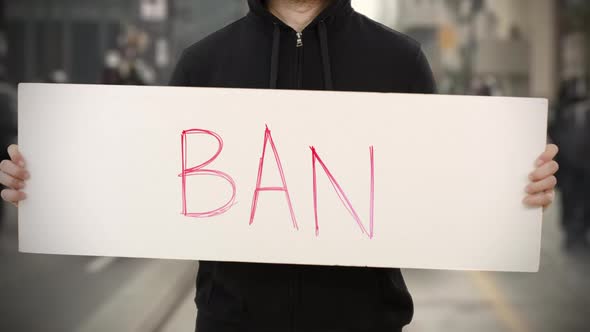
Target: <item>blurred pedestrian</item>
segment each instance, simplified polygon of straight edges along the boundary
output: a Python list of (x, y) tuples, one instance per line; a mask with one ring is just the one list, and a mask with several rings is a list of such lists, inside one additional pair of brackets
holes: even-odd
[(105, 84), (116, 85), (122, 84), (122, 80), (121, 75), (119, 69), (121, 62), (121, 57), (118, 51), (114, 50), (109, 50), (105, 56), (104, 65), (101, 76), (101, 84)]
[(590, 95), (588, 79), (580, 76), (567, 79), (561, 84), (555, 118), (550, 128), (551, 137), (562, 148), (558, 159), (561, 166), (558, 175), (562, 197), (561, 221), (565, 234), (564, 248), (572, 252), (587, 251), (590, 247), (588, 236), (590, 229)]
[[(6, 146), (16, 141), (17, 129), (17, 93), (15, 87), (7, 82), (4, 75), (4, 70), (0, 67), (0, 146)], [(4, 202), (0, 202), (0, 230), (1, 230), (5, 221), (4, 220)], [(0, 152), (0, 160), (8, 159), (8, 153), (3, 148)]]
[(101, 84), (120, 85), (146, 85), (149, 80), (146, 76), (147, 70), (144, 70), (144, 66), (141, 60), (134, 58), (134, 55), (129, 55), (129, 58), (122, 58), (120, 53), (115, 50), (111, 50), (106, 53), (104, 66), (101, 77)]
[(149, 35), (144, 31), (130, 24), (119, 40), (121, 52), (118, 67), (118, 71), (120, 79), (119, 84), (126, 85), (145, 85), (155, 82), (154, 72), (141, 58), (147, 49), (150, 42)]
[(124, 85), (146, 85), (155, 81), (155, 75), (153, 70), (138, 57), (138, 53), (132, 45), (124, 45), (125, 51), (123, 57), (118, 50), (111, 50), (107, 52), (101, 77), (101, 84)]
[(126, 85), (146, 85), (146, 81), (141, 72), (138, 66), (138, 60), (130, 60), (124, 61), (120, 64), (119, 72), (121, 80), (119, 84)]
[(479, 96), (502, 96), (502, 91), (496, 78), (490, 75), (483, 77), (477, 77), (473, 80), (472, 85), (470, 89), (471, 90), (471, 94)]
[(62, 69), (59, 69), (52, 71), (49, 76), (48, 81), (50, 83), (54, 83), (63, 84), (68, 83), (69, 80), (68, 75), (66, 71)]

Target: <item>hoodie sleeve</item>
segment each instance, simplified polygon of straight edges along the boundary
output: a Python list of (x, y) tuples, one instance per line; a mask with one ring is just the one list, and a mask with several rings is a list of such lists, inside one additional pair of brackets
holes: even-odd
[(176, 65), (171, 77), (168, 85), (171, 86), (183, 87), (184, 86), (191, 86), (190, 75), (189, 77), (188, 70), (189, 65), (186, 50), (184, 50), (177, 64)]
[(427, 59), (423, 51), (419, 47), (417, 54), (414, 65), (414, 70), (413, 79), (410, 86), (410, 93), (427, 94), (435, 94), (437, 89), (434, 77), (431, 68)]

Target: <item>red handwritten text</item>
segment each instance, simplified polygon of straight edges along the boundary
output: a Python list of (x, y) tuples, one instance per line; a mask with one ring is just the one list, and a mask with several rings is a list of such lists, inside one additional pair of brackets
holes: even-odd
[(312, 152), (313, 187), (313, 196), (315, 223), (316, 235), (319, 235), (319, 220), (318, 215), (317, 192), (316, 160), (319, 163), (328, 177), (332, 185), (341, 201), (357, 223), (363, 234), (365, 234), (372, 239), (374, 235), (374, 157), (374, 150), (372, 146), (369, 148), (370, 152), (370, 163), (371, 167), (370, 184), (370, 212), (369, 231), (366, 230), (358, 214), (355, 210), (350, 201), (337, 181), (317, 153), (315, 147), (310, 147)]
[[(223, 148), (223, 140), (219, 135), (211, 131), (200, 129), (190, 129), (182, 132), (181, 138), (182, 160), (182, 173), (178, 176), (182, 178), (182, 213), (184, 216), (196, 218), (206, 218), (220, 215), (228, 211), (234, 205), (236, 194), (236, 185), (233, 179), (226, 173), (216, 170), (206, 169), (204, 168), (215, 160), (220, 154)], [(186, 178), (189, 176), (212, 176), (221, 178), (227, 181), (232, 186), (232, 194), (229, 200), (222, 206), (213, 210), (205, 212), (187, 212), (186, 191)], [(218, 150), (211, 158), (199, 165), (187, 169), (187, 137), (190, 135), (208, 135), (214, 137), (218, 142)]]
[[(293, 228), (298, 229), (298, 225), (296, 219), (288, 189), (281, 161), (271, 134), (271, 132), (267, 125), (265, 132), (262, 155), (259, 161), (259, 165), (256, 186), (253, 197), (250, 218), (250, 226), (254, 221), (259, 195), (260, 191), (280, 191), (284, 192), (290, 212)], [(282, 186), (280, 187), (261, 187), (262, 175), (264, 163), (264, 159), (266, 151), (267, 143), (270, 143), (281, 178)]]
[[(182, 214), (188, 217), (201, 218), (207, 218), (221, 215), (231, 209), (236, 199), (236, 184), (230, 175), (224, 172), (205, 168), (215, 160), (221, 153), (223, 149), (223, 140), (219, 135), (209, 130), (196, 129), (182, 131), (181, 139), (182, 159), (182, 172), (179, 176), (182, 180)], [(260, 192), (283, 192), (288, 206), (293, 227), (297, 230), (299, 229), (280, 157), (270, 130), (267, 125), (265, 132), (261, 158), (260, 156), (255, 190), (253, 196), (250, 212), (249, 224), (253, 225), (257, 209)], [(351, 202), (338, 182), (319, 155), (314, 147), (310, 147), (312, 154), (313, 189), (313, 204), (316, 236), (319, 236), (318, 196), (317, 185), (317, 175), (316, 164), (319, 164), (324, 171), (340, 200), (353, 218), (363, 234), (373, 240), (374, 234), (374, 213), (375, 193), (374, 149), (371, 145), (369, 149), (370, 159), (370, 175), (369, 220), (368, 231)], [(228, 182), (232, 189), (231, 197), (222, 207), (206, 212), (187, 212), (186, 177), (195, 175), (204, 176), (212, 176), (221, 178)], [(218, 143), (218, 150), (211, 158), (197, 166), (187, 168), (187, 139), (188, 135), (208, 135), (215, 138)], [(272, 150), (281, 180), (281, 186), (262, 186), (262, 178), (264, 167), (264, 161), (268, 144)]]

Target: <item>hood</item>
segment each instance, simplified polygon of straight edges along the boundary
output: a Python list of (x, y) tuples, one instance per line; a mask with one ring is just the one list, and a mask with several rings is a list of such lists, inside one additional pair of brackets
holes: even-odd
[[(308, 28), (318, 27), (317, 32), (319, 36), (324, 83), (326, 90), (333, 90), (333, 86), (331, 68), (331, 63), (328, 45), (328, 33), (327, 24), (340, 16), (344, 16), (350, 14), (353, 10), (351, 4), (351, 0), (332, 0), (332, 3), (317, 16), (305, 29), (307, 31)], [(270, 67), (270, 72), (269, 87), (274, 90), (277, 86), (279, 62), (279, 46), (281, 35), (281, 27), (293, 30), (266, 9), (265, 0), (248, 0), (248, 4), (250, 9), (250, 14), (260, 18), (268, 23), (269, 27), (273, 27), (273, 36)]]

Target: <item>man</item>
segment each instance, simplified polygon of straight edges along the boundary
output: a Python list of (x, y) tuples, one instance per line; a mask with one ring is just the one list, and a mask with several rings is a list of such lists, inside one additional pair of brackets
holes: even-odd
[[(171, 85), (180, 86), (299, 89), (423, 93), (433, 93), (435, 89), (432, 74), (426, 59), (416, 42), (360, 15), (351, 8), (350, 0), (249, 0), (250, 12), (243, 18), (186, 49), (172, 77)], [(213, 262), (202, 261), (196, 281), (198, 311), (197, 332), (253, 331), (399, 331), (410, 322), (413, 314), (413, 304), (399, 269), (356, 268)], [(535, 206), (548, 205), (552, 200), (557, 164), (552, 161), (557, 147), (551, 146), (538, 162), (539, 167), (531, 176), (532, 181), (526, 203)], [(14, 189), (3, 191), (2, 198), (16, 203), (25, 196), (21, 191), (26, 170), (17, 164), (24, 160), (14, 145), (11, 151), (12, 161), (5, 161), (0, 173), (3, 182)], [(437, 167), (433, 161), (433, 173)]]

